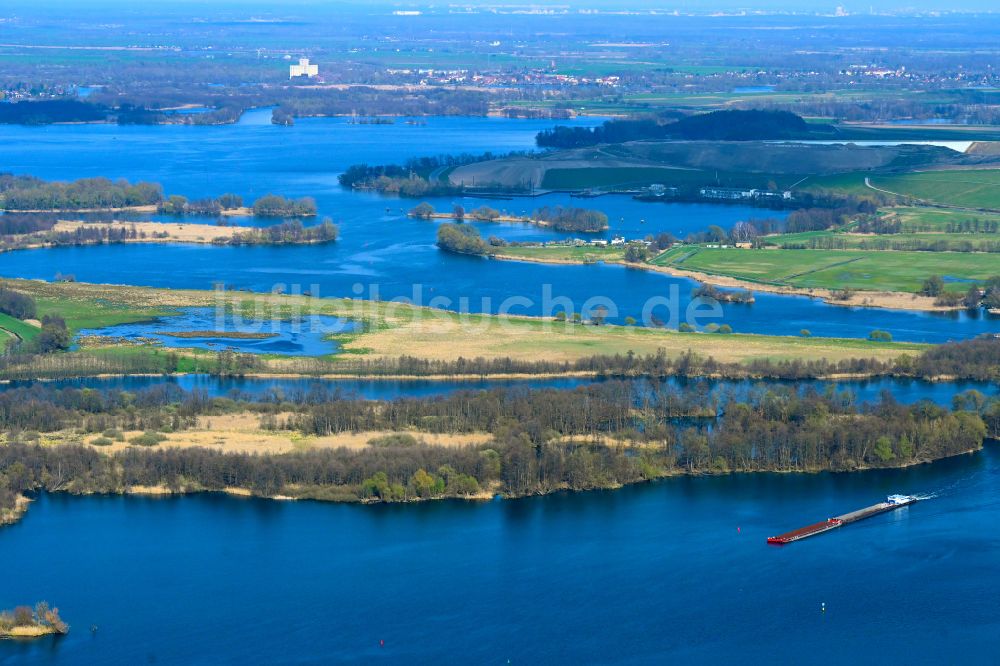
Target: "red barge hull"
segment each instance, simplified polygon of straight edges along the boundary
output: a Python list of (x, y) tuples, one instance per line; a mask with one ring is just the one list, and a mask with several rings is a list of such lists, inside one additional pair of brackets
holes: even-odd
[(832, 518), (825, 521), (804, 527), (776, 536), (768, 537), (767, 542), (771, 544), (784, 545), (802, 539), (819, 534), (841, 527), (843, 523), (839, 519)]
[(883, 513), (907, 506), (916, 502), (919, 498), (904, 496), (891, 496), (888, 501), (880, 503), (817, 523), (776, 536), (769, 537), (766, 541), (770, 544), (782, 545), (827, 532), (845, 525), (855, 522)]

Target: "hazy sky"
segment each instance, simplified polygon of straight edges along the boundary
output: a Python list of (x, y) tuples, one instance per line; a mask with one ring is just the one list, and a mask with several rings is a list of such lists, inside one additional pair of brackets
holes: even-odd
[[(447, 0), (436, 2), (412, 0), (144, 0), (142, 5), (179, 8), (189, 5), (204, 9), (216, 5), (230, 9), (236, 7), (265, 8), (278, 13), (283, 7), (322, 6), (355, 6), (373, 9), (380, 6), (388, 8), (410, 8), (432, 6), (442, 9), (450, 5), (467, 6), (524, 5), (619, 9), (629, 8), (708, 11), (719, 9), (731, 10), (737, 8), (768, 10), (793, 10), (811, 12), (832, 12), (840, 4), (849, 12), (863, 13), (873, 8), (877, 11), (896, 11), (908, 9), (919, 11), (1000, 11), (1000, 4), (995, 0), (877, 0), (870, 2), (857, 0), (607, 0), (498, 0), (494, 2)], [(135, 7), (135, 0), (7, 0), (0, 4), (0, 17), (20, 7), (40, 8), (46, 6), (85, 8), (89, 6), (125, 5)]]

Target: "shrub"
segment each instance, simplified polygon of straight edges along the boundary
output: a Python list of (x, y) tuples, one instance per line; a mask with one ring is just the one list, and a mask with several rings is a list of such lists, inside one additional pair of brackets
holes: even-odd
[(475, 228), (464, 224), (445, 223), (438, 228), (437, 239), (438, 246), (443, 250), (461, 254), (480, 255), (487, 254), (487, 246)]
[(113, 440), (106, 437), (101, 436), (91, 440), (90, 444), (94, 446), (109, 446), (113, 444)]
[(950, 307), (958, 306), (965, 301), (965, 297), (963, 294), (955, 292), (942, 292), (935, 298), (935, 305)]
[(889, 332), (881, 330), (873, 330), (869, 336), (869, 340), (880, 342), (892, 342), (892, 336)]
[(643, 243), (629, 243), (625, 249), (624, 258), (626, 262), (637, 263), (645, 262), (648, 258), (648, 249)]
[(811, 331), (808, 329), (804, 328), (800, 330), (800, 336), (805, 337), (811, 337)]
[(430, 219), (436, 212), (433, 206), (428, 203), (424, 202), (419, 204), (410, 210), (410, 215), (421, 219)]
[(404, 433), (393, 433), (369, 439), (367, 443), (370, 446), (388, 448), (404, 448), (416, 446), (420, 442), (417, 438), (410, 434)]
[(717, 332), (721, 334), (730, 334), (734, 331), (731, 326), (727, 324), (724, 324), (718, 328)]
[(694, 332), (695, 330), (693, 326), (687, 322), (683, 322), (678, 326), (678, 331), (684, 333)]
[(943, 278), (937, 275), (932, 275), (925, 280), (921, 289), (921, 293), (925, 295), (934, 297), (939, 296), (943, 293), (945, 286)]
[(474, 219), (482, 221), (493, 221), (500, 217), (500, 212), (488, 206), (483, 206), (473, 210), (469, 215)]
[(29, 606), (17, 606), (13, 612), (13, 620), (15, 626), (30, 626), (34, 624), (34, 614), (32, 608)]
[(166, 436), (160, 433), (151, 431), (147, 431), (141, 435), (136, 436), (130, 439), (129, 443), (133, 445), (149, 447), (158, 445), (162, 442), (167, 440)]

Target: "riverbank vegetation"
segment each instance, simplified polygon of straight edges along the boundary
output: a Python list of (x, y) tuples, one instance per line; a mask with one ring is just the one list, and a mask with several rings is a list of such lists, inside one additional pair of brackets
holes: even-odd
[(70, 628), (60, 617), (58, 608), (50, 607), (47, 602), (42, 601), (36, 604), (34, 608), (30, 606), (19, 606), (11, 610), (0, 610), (0, 638), (35, 638), (52, 634), (67, 634)]
[(272, 194), (268, 194), (256, 200), (252, 207), (253, 215), (260, 217), (302, 217), (315, 216), (317, 212), (315, 200), (310, 197), (292, 199)]
[(146, 182), (130, 183), (124, 180), (113, 181), (106, 178), (85, 178), (70, 182), (49, 182), (30, 176), (2, 173), (0, 177), (0, 210), (46, 211), (72, 210), (115, 209), (130, 207), (156, 205), (164, 199), (163, 190), (159, 184)]
[[(0, 446), (0, 506), (11, 507), (23, 493), (41, 490), (81, 493), (126, 493), (132, 488), (161, 488), (169, 492), (241, 489), (256, 495), (348, 501), (397, 501), (478, 495), (482, 491), (516, 497), (565, 489), (605, 488), (682, 473), (845, 470), (904, 466), (977, 450), (1000, 426), (1000, 401), (970, 392), (957, 397), (953, 411), (927, 404), (899, 405), (888, 396), (874, 404), (857, 404), (848, 394), (766, 390), (742, 400), (706, 395), (696, 390), (613, 382), (570, 390), (498, 390), (456, 393), (445, 397), (380, 401), (322, 399), (297, 403), (246, 403), (172, 390), (151, 389), (133, 393), (35, 387), (0, 393), (0, 427), (7, 431), (7, 443)], [(221, 421), (224, 414), (249, 412), (258, 415), (261, 431), (300, 433), (307, 448), (277, 456), (222, 452), (184, 444), (186, 431), (197, 428), (201, 415)], [(374, 438), (366, 447), (308, 449), (308, 437), (379, 431), (398, 434)], [(489, 433), (481, 444), (437, 446), (420, 443), (420, 433)], [(145, 430), (130, 446), (110, 447), (126, 431)], [(73, 444), (36, 444), (42, 434), (57, 432)]]
[(438, 227), (437, 236), (437, 244), (440, 249), (453, 253), (482, 256), (488, 253), (488, 246), (482, 238), (476, 228), (468, 225), (455, 223), (444, 223)]
[(608, 220), (607, 215), (600, 211), (573, 207), (564, 207), (560, 206), (550, 207), (546, 206), (535, 211), (532, 215), (533, 219), (559, 231), (589, 233), (597, 233), (608, 230)]
[[(166, 195), (159, 183), (143, 182), (131, 183), (123, 179), (86, 178), (68, 182), (46, 181), (32, 176), (0, 173), (0, 211), (31, 213), (58, 212), (94, 212), (130, 209), (155, 211), (164, 214), (179, 216), (187, 215), (216, 217), (235, 215), (252, 215), (260, 217), (280, 217), (287, 218), (316, 216), (316, 202), (310, 197), (292, 199), (272, 194), (261, 196), (248, 208), (243, 206), (243, 198), (230, 192), (217, 197), (192, 200), (178, 194)], [(28, 233), (49, 229), (56, 219), (48, 216), (17, 215), (12, 216), (0, 216), (0, 236)]]
[(240, 227), (225, 225), (195, 224), (183, 222), (118, 222), (55, 221), (46, 230), (0, 237), (0, 251), (37, 249), (47, 247), (129, 243), (188, 243), (222, 245), (277, 245), (323, 243), (336, 241), (339, 231), (329, 218), (325, 218), (321, 224), (306, 227), (297, 219), (285, 221), (265, 227)]
[(339, 233), (339, 229), (329, 218), (325, 218), (320, 224), (308, 227), (303, 226), (301, 222), (294, 220), (266, 227), (245, 228), (233, 234), (226, 242), (231, 245), (277, 245), (323, 243), (329, 243), (337, 240)]
[(470, 220), (484, 222), (530, 224), (559, 231), (585, 233), (599, 233), (608, 229), (608, 220), (607, 215), (598, 210), (559, 206), (550, 207), (546, 206), (532, 212), (530, 216), (515, 216), (488, 206), (483, 206), (467, 211), (462, 205), (457, 205), (448, 213), (440, 213), (429, 202), (423, 202), (409, 210), (408, 216), (423, 220), (438, 219), (449, 219), (460, 223)]

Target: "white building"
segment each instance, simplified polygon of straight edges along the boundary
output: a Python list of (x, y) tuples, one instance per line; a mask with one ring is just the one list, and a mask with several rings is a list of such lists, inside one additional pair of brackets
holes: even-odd
[(318, 75), (318, 65), (310, 64), (309, 59), (307, 58), (301, 58), (297, 65), (291, 65), (289, 68), (289, 78), (291, 79), (303, 76), (310, 78), (314, 77)]

